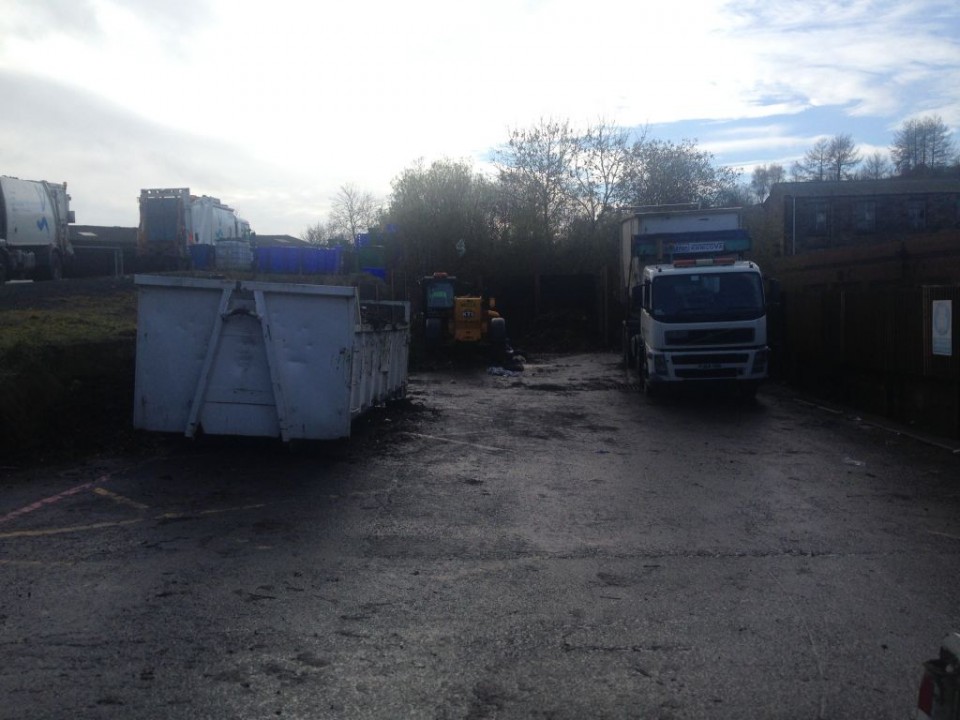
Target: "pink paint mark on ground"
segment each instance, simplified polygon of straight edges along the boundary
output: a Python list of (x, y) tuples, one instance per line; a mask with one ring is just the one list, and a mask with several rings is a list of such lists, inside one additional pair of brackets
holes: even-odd
[(31, 504), (0, 517), (0, 524), (28, 514), (34, 511), (57, 502), (63, 499), (93, 487), (108, 480), (110, 476), (104, 475), (94, 481), (79, 485), (52, 496), (37, 501)]

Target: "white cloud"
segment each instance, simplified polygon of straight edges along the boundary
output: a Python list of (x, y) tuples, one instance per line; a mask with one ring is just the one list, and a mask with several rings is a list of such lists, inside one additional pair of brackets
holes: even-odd
[[(203, 190), (234, 204), (265, 231), (295, 233), (322, 216), (337, 187), (348, 182), (385, 196), (391, 179), (418, 158), (479, 158), (507, 138), (508, 130), (549, 118), (566, 118), (579, 125), (600, 118), (627, 126), (698, 120), (750, 121), (748, 136), (711, 136), (705, 149), (771, 161), (801, 154), (815, 132), (789, 121), (811, 107), (843, 106), (852, 123), (880, 116), (892, 127), (913, 113), (938, 112), (952, 127), (960, 123), (960, 57), (956, 0), (785, 3), (778, 0), (698, 1), (671, 4), (600, 0), (586, 6), (578, 0), (494, 0), (473, 6), (430, 0), (402, 3), (368, 0), (333, 5), (284, 0), (258, 5), (221, 0), (123, 0), (32, 0), (0, 15), (0, 71), (35, 80), (16, 85), (22, 96), (55, 82), (65, 86), (64, 98), (98, 108), (84, 117), (70, 117), (50, 98), (28, 123), (0, 115), (0, 137), (27, 148), (39, 138), (61, 164), (52, 175), (71, 179), (75, 197), (95, 185), (88, 208), (104, 221), (127, 222), (99, 189), (105, 182), (134, 196), (156, 176), (175, 177), (180, 183), (220, 185)], [(0, 173), (13, 163), (31, 177), (30, 161), (6, 143), (0, 150)], [(764, 117), (778, 120), (757, 128)]]

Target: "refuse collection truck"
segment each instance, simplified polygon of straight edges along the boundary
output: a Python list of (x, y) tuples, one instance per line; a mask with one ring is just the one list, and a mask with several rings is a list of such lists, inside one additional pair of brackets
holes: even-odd
[(70, 209), (66, 183), (57, 184), (44, 181), (32, 181), (0, 175), (0, 283), (9, 278), (18, 278), (40, 280), (61, 279), (65, 265), (70, 263), (74, 256), (68, 233), (68, 224), (75, 222), (74, 213)]
[(643, 391), (651, 395), (669, 387), (692, 387), (721, 383), (731, 385), (746, 397), (753, 397), (760, 382), (767, 377), (769, 350), (767, 346), (767, 314), (762, 273), (757, 263), (741, 258), (750, 248), (750, 236), (741, 226), (738, 208), (701, 210), (695, 208), (670, 206), (639, 209), (621, 221), (621, 274), (624, 315), (622, 342), (625, 366), (637, 371)]
[(199, 434), (272, 437), (284, 440), (325, 440), (349, 437), (353, 419), (376, 405), (405, 395), (410, 333), (410, 304), (403, 302), (360, 302), (357, 288), (289, 283), (196, 278), (166, 275), (135, 275), (138, 297), (135, 379), (134, 428), (194, 436)]
[(148, 267), (167, 270), (186, 269), (199, 264), (206, 264), (208, 253), (196, 251), (211, 251), (222, 241), (237, 241), (250, 244), (250, 224), (238, 216), (235, 210), (214, 197), (193, 195), (188, 188), (142, 189), (139, 200), (138, 255)]

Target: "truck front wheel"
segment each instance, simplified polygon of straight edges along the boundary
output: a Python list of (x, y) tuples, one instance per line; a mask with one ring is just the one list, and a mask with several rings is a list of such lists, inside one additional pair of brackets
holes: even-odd
[(648, 371), (646, 354), (639, 355), (637, 363), (640, 386), (643, 393), (649, 398), (654, 399), (659, 393), (657, 387), (650, 380)]

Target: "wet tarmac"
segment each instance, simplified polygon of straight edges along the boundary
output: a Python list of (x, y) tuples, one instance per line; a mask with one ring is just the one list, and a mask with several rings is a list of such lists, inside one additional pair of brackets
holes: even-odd
[(960, 626), (960, 457), (942, 448), (800, 401), (781, 388), (769, 386), (752, 405), (721, 394), (648, 400), (609, 353), (540, 358), (518, 374), (454, 368), (412, 374), (407, 400), (378, 410), (359, 422), (351, 441), (291, 447), (260, 440), (149, 438), (129, 454), (99, 456), (81, 464), (7, 471), (0, 488), (0, 718), (678, 718), (905, 718), (913, 711), (922, 661), (935, 654), (942, 636)]

